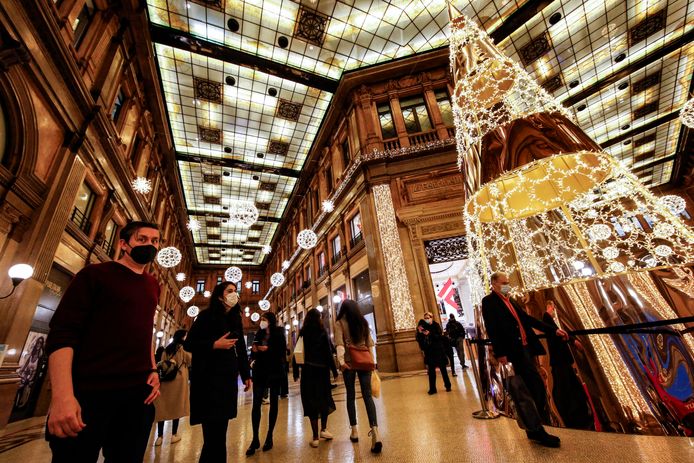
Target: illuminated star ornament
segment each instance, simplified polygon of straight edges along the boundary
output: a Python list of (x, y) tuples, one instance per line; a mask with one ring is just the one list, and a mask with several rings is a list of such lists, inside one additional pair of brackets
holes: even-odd
[(132, 181), (132, 186), (133, 190), (141, 194), (145, 195), (150, 193), (152, 189), (152, 185), (150, 180), (144, 177), (138, 177)]
[(187, 224), (187, 228), (192, 232), (194, 232), (200, 230), (201, 226), (200, 222), (196, 219), (194, 218), (190, 218)]
[(317, 242), (317, 235), (313, 231), (309, 229), (305, 229), (298, 233), (297, 238), (297, 243), (301, 248), (306, 249), (311, 249), (316, 246)]
[(242, 278), (242, 272), (240, 268), (235, 266), (234, 266), (227, 268), (224, 274), (226, 281), (229, 281), (234, 283), (238, 283)]
[(169, 268), (173, 267), (179, 264), (182, 258), (181, 252), (175, 247), (171, 246), (172, 247), (167, 247), (159, 251), (157, 255), (157, 261), (162, 267)]
[(193, 298), (195, 294), (195, 291), (192, 287), (188, 286), (184, 286), (179, 292), (179, 296), (184, 302), (188, 302)]
[(327, 213), (329, 213), (333, 211), (334, 209), (334, 205), (333, 201), (327, 199), (322, 202), (322, 210)]

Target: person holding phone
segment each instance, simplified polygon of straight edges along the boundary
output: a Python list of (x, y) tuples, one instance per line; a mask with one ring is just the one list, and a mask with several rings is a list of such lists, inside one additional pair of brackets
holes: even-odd
[(252, 384), (243, 332), (242, 316), (236, 284), (229, 282), (224, 282), (217, 285), (211, 294), (209, 307), (200, 313), (193, 324), (185, 341), (184, 348), (192, 354), (192, 363), (195, 367), (191, 370), (190, 425), (202, 424), (203, 446), (199, 459), (200, 463), (227, 462), (226, 437), (229, 420), (237, 416), (238, 375), (245, 384), (244, 392), (250, 390)]

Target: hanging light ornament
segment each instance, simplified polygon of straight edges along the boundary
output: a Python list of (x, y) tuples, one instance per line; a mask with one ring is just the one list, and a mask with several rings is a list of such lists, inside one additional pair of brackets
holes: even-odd
[(313, 231), (309, 229), (305, 229), (298, 233), (297, 238), (297, 243), (301, 248), (306, 249), (311, 249), (316, 246), (317, 242), (317, 235)]
[(235, 266), (234, 266), (227, 268), (224, 274), (225, 280), (234, 283), (238, 283), (242, 278), (242, 272), (240, 268)]
[(257, 221), (259, 214), (258, 210), (253, 202), (244, 200), (233, 201), (230, 207), (229, 222), (234, 225), (239, 225), (245, 227), (249, 227)]
[(197, 231), (201, 229), (201, 225), (199, 221), (197, 219), (193, 218), (189, 218), (189, 220), (187, 224), (187, 229), (193, 232)]
[(680, 120), (682, 124), (690, 128), (694, 128), (694, 98), (690, 98), (685, 104), (680, 113)]
[(252, 286), (252, 282), (250, 281), (246, 281), (245, 286), (247, 289), (251, 289)]
[(192, 318), (196, 317), (199, 313), (200, 311), (198, 307), (194, 305), (188, 308), (186, 314)]
[(183, 301), (187, 303), (188, 302), (195, 296), (195, 291), (192, 287), (188, 286), (184, 286), (179, 292), (179, 296)]
[(162, 267), (169, 268), (173, 267), (179, 264), (182, 258), (182, 253), (175, 247), (171, 246), (160, 250), (157, 256), (157, 261)]
[(286, 260), (284, 261), (283, 261), (281, 266), (284, 271), (290, 267), (290, 261)]
[(269, 310), (269, 309), (271, 305), (269, 301), (265, 299), (261, 300), (260, 300), (258, 304), (261, 309), (261, 310), (265, 311)]
[(322, 305), (318, 305), (314, 308), (317, 308), (315, 309), (322, 313), (324, 309)]
[(152, 189), (152, 185), (150, 180), (144, 177), (138, 177), (132, 181), (132, 186), (133, 190), (141, 194), (145, 194), (145, 195), (150, 193)]
[(671, 211), (671, 214), (678, 215), (685, 211), (686, 207), (686, 201), (679, 196), (675, 195), (668, 195), (660, 197), (660, 202)]
[(332, 200), (327, 199), (323, 201), (322, 202), (322, 210), (327, 213), (329, 213), (333, 211), (334, 209), (334, 204)]
[(184, 281), (186, 278), (186, 277), (185, 273), (181, 272), (176, 274), (176, 280), (180, 282)]
[(278, 272), (276, 273), (275, 273), (271, 276), (270, 281), (273, 286), (278, 287), (285, 283), (285, 278), (282, 273)]
[(205, 290), (207, 291), (204, 291), (203, 295), (205, 298), (209, 298), (211, 296), (211, 292), (209, 290)]
[(263, 254), (267, 254), (271, 253), (272, 249), (272, 247), (268, 245), (264, 245), (262, 248), (262, 252)]
[(257, 313), (253, 313), (250, 318), (254, 323), (258, 321), (260, 319), (260, 315), (256, 312)]

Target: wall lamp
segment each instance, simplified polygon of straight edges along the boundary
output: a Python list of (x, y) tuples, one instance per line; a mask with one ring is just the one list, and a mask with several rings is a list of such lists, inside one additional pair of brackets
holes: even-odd
[(12, 281), (13, 287), (9, 294), (4, 296), (0, 297), (0, 300), (5, 299), (11, 296), (19, 284), (26, 279), (31, 277), (34, 271), (33, 267), (27, 264), (16, 264), (9, 268), (8, 274)]

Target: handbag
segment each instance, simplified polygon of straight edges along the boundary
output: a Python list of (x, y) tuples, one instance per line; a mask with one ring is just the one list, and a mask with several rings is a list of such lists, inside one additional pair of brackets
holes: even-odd
[(304, 341), (303, 336), (300, 336), (295, 346), (294, 351), (294, 359), (295, 363), (299, 365), (303, 365), (304, 363)]
[(174, 380), (177, 376), (179, 369), (179, 367), (174, 359), (169, 360), (163, 360), (157, 364), (157, 368), (160, 382), (169, 382)]
[(514, 410), (518, 425), (521, 429), (533, 431), (542, 427), (542, 423), (541, 418), (531, 394), (525, 382), (521, 376), (515, 374), (512, 364), (509, 363), (502, 366), (502, 375), (506, 377), (506, 386), (509, 394), (512, 400), (511, 404)]
[(374, 370), (371, 376), (371, 394), (374, 398), (378, 398), (380, 397), (381, 389), (381, 380), (376, 370)]
[(350, 368), (355, 370), (370, 371), (375, 370), (375, 364), (369, 347), (365, 346), (355, 346), (349, 343), (348, 348), (350, 356)]

